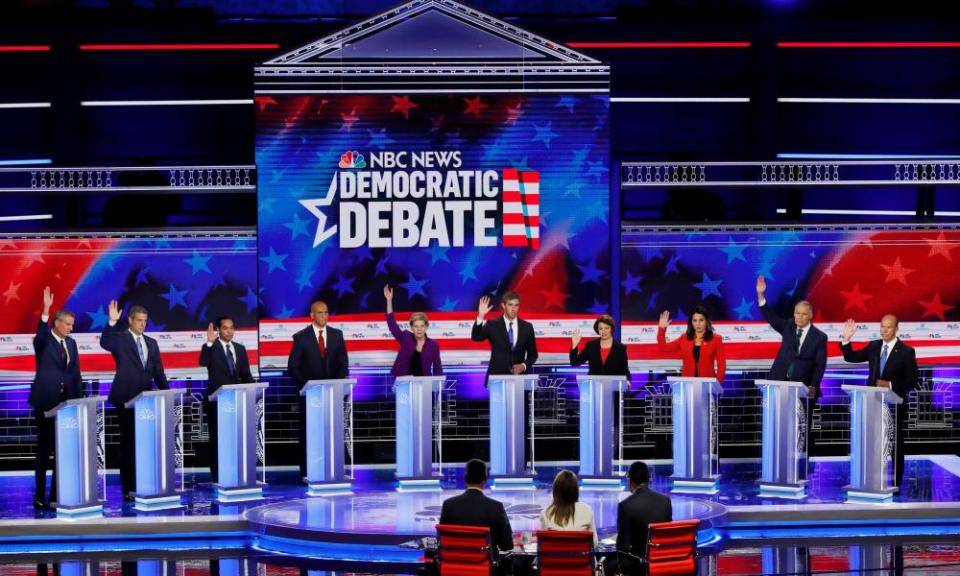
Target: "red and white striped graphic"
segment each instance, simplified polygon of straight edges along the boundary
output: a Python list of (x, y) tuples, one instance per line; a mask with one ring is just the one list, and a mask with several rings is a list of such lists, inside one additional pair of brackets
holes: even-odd
[(535, 171), (521, 172), (512, 168), (503, 170), (503, 230), (504, 246), (538, 248), (540, 243), (539, 226), (539, 173)]

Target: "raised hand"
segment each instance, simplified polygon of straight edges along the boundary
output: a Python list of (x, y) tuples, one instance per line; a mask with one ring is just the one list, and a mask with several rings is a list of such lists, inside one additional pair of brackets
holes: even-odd
[(574, 328), (571, 333), (572, 343), (571, 348), (578, 348), (582, 336), (579, 328)]
[(50, 289), (50, 286), (45, 286), (43, 293), (43, 314), (46, 315), (48, 314), (53, 304), (54, 300), (54, 296)]
[(388, 302), (392, 300), (393, 296), (393, 290), (389, 285), (385, 285), (383, 289), (383, 293), (385, 298)]
[(111, 326), (115, 324), (120, 320), (121, 311), (117, 300), (111, 300), (108, 307), (108, 314), (109, 322)]
[(764, 276), (760, 275), (757, 279), (756, 286), (756, 291), (759, 297), (763, 299), (766, 289), (766, 282)]
[(844, 342), (848, 342), (851, 340), (857, 329), (855, 320), (851, 318), (846, 321), (843, 328), (842, 335), (842, 339)]
[(481, 321), (492, 309), (491, 301), (489, 296), (484, 295), (480, 299), (478, 307), (478, 317)]
[(211, 343), (215, 342), (218, 336), (218, 333), (214, 326), (212, 322), (208, 324), (207, 331), (207, 341)]
[(670, 322), (670, 314), (668, 310), (664, 310), (661, 314), (659, 318), (659, 328), (667, 328)]

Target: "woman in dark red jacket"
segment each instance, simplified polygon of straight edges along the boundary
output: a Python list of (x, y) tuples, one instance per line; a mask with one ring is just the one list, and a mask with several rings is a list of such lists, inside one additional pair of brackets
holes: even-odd
[(699, 306), (689, 315), (686, 334), (670, 342), (666, 342), (666, 329), (670, 322), (669, 311), (663, 311), (660, 317), (657, 341), (659, 351), (665, 353), (679, 353), (682, 360), (681, 375), (691, 377), (716, 377), (719, 382), (723, 382), (726, 364), (721, 335), (714, 333), (708, 311), (703, 306)]

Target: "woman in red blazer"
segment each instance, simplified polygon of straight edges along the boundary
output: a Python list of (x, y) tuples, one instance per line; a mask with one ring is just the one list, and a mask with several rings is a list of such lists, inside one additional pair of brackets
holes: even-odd
[(686, 334), (670, 342), (666, 342), (666, 329), (670, 322), (669, 311), (663, 311), (660, 317), (657, 338), (659, 352), (679, 353), (682, 360), (681, 375), (691, 377), (716, 377), (719, 382), (723, 382), (726, 365), (721, 335), (714, 333), (708, 311), (703, 306), (699, 306), (689, 315)]

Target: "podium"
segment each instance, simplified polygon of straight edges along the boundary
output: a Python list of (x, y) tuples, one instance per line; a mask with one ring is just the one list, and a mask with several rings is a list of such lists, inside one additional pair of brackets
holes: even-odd
[(134, 508), (140, 510), (154, 510), (180, 507), (182, 503), (180, 494), (176, 492), (175, 477), (175, 449), (183, 443), (179, 435), (180, 425), (176, 403), (184, 391), (177, 389), (144, 391), (126, 403), (124, 407), (134, 409), (136, 449), (135, 447), (136, 488)]
[[(613, 472), (614, 426), (614, 392), (622, 391), (630, 386), (626, 376), (578, 375), (578, 384), (580, 399), (580, 478), (585, 486), (590, 484), (613, 485), (619, 486), (622, 480)], [(622, 447), (622, 424), (618, 445)]]
[(891, 456), (897, 433), (895, 419), (889, 407), (903, 402), (902, 398), (890, 389), (871, 386), (843, 385), (840, 388), (850, 396), (850, 484), (844, 487), (848, 502), (890, 502), (896, 489), (888, 480), (887, 459)]
[[(490, 470), (495, 484), (506, 485), (532, 485), (534, 474), (526, 469), (524, 417), (524, 391), (534, 392), (539, 379), (537, 375), (526, 374), (522, 375), (488, 375), (490, 438)], [(533, 397), (531, 393), (531, 405), (530, 416), (533, 421)], [(533, 441), (533, 426), (531, 421), (531, 445)]]
[(356, 378), (338, 379), (311, 380), (307, 382), (300, 393), (306, 400), (307, 475), (308, 493), (312, 495), (331, 490), (350, 489), (352, 481), (345, 475), (344, 454), (344, 396), (352, 396), (352, 389), (356, 382)]
[(100, 465), (98, 454), (105, 453), (99, 426), (99, 419), (106, 397), (101, 395), (67, 400), (43, 414), (47, 418), (55, 418), (55, 462), (57, 478), (56, 511), (58, 516), (96, 515), (102, 513), (102, 501), (100, 497)]
[(262, 399), (262, 393), (269, 385), (265, 383), (246, 383), (220, 386), (208, 399), (217, 403), (218, 469), (218, 482), (214, 487), (217, 500), (224, 502), (258, 499), (262, 497), (262, 484), (257, 480), (258, 446), (262, 449), (263, 419), (262, 404), (258, 403), (258, 397)]
[(808, 396), (806, 385), (800, 382), (768, 380), (757, 380), (754, 385), (762, 391), (762, 464), (761, 477), (758, 483), (761, 496), (799, 499), (804, 498), (807, 474), (807, 435), (804, 399)]
[(681, 377), (667, 377), (672, 390), (673, 449), (673, 492), (699, 493), (714, 494), (718, 492), (718, 475), (717, 400), (723, 389), (715, 378)]
[(433, 396), (434, 392), (440, 393), (446, 380), (445, 376), (401, 376), (396, 378), (394, 387), (396, 403), (396, 475), (400, 487), (439, 487), (441, 477), (433, 475)]

